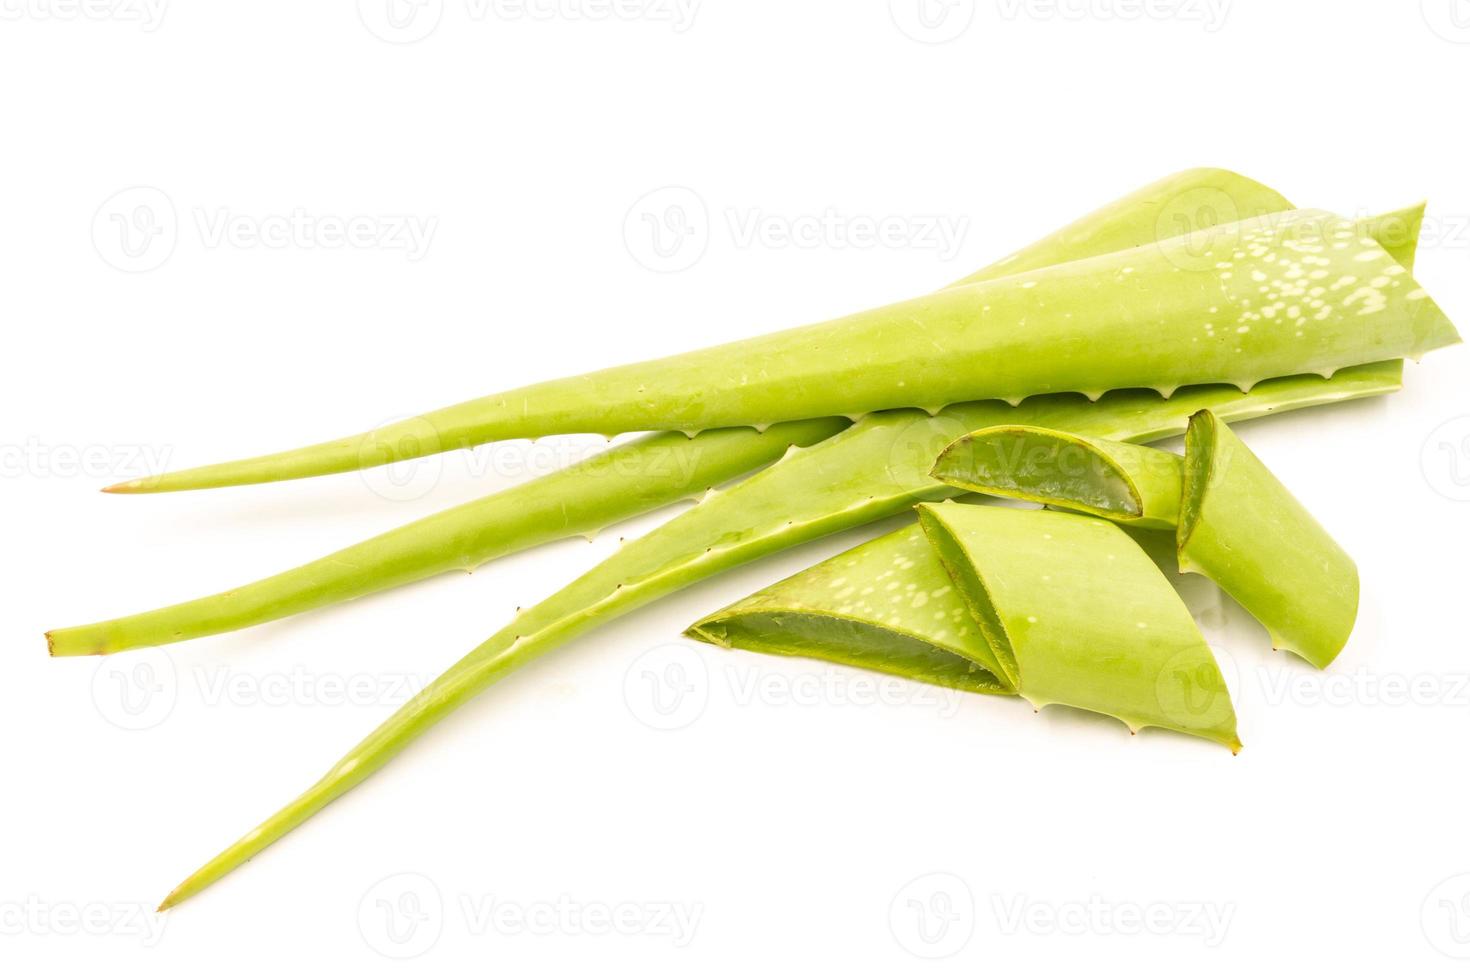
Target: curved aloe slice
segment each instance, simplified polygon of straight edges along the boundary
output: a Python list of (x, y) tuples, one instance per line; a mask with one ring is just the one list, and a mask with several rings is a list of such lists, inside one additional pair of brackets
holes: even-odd
[(1150, 440), (1180, 434), (1193, 412), (1208, 406), (1228, 418), (1245, 418), (1388, 392), (1400, 387), (1401, 361), (1345, 369), (1329, 379), (1312, 376), (1272, 379), (1245, 393), (1227, 384), (1182, 389), (1169, 400), (1151, 391), (1113, 391), (1096, 402), (1066, 394), (1029, 399), (1017, 408), (992, 401), (954, 406), (934, 417), (915, 409), (876, 413), (814, 447), (790, 450), (783, 459), (730, 488), (707, 495), (696, 506), (635, 541), (541, 603), (521, 611), (512, 623), (459, 661), (375, 730), (305, 793), (202, 867), (164, 900), (165, 909), (188, 898), (249, 859), (373, 773), (444, 716), (506, 674), (591, 629), (717, 573), (813, 539), (899, 513), (916, 503), (960, 494), (927, 475), (937, 451), (963, 432), (1008, 421), (1048, 425), (1108, 438)]
[[(1113, 715), (1134, 729), (1160, 727), (1208, 738), (1239, 751), (1235, 714), (1214, 658), (1184, 604), (1157, 566), (1122, 529), (1106, 521), (1080, 515), (949, 503), (945, 506), (920, 505), (919, 522), (1001, 664), (1013, 665), (1019, 693), (1037, 707), (1057, 703)], [(1180, 675), (1213, 694), (1211, 711), (1200, 714), (1188, 698), (1189, 688), (1172, 683)]]
[(1275, 647), (1295, 652), (1320, 669), (1328, 666), (1345, 645), (1355, 621), (1360, 594), (1356, 564), (1248, 448), (1209, 411), (1202, 411), (1191, 418), (1187, 432), (1183, 500), (1177, 537), (1181, 571), (1202, 573), (1218, 584), (1268, 629)]
[(996, 426), (973, 432), (944, 449), (931, 474), (943, 482), (968, 491), (1015, 498), (1065, 508), (1145, 529), (1174, 528), (1178, 522), (1184, 464), (1180, 456), (1156, 449), (1033, 426)]
[(847, 426), (846, 419), (818, 419), (779, 424), (759, 433), (749, 429), (711, 429), (692, 438), (667, 432), (640, 439), (525, 483), (408, 524), (290, 570), (221, 593), (117, 619), (52, 631), (46, 635), (52, 656), (107, 654), (129, 649), (167, 644), (257, 625), (448, 572), (471, 570), (493, 559), (561, 538), (593, 535), (611, 525), (705, 491), (775, 461), (793, 445), (812, 445)]
[(1202, 241), (1198, 234), (976, 282), (848, 317), (667, 358), (534, 385), (430, 413), (409, 423), (305, 449), (136, 481), (114, 489), (141, 492), (252, 483), (332, 472), (493, 440), (580, 431), (697, 430), (915, 406), (934, 407), (975, 399), (1017, 400), (1042, 393), (1148, 387), (1168, 393), (1180, 385), (1227, 381), (1246, 387), (1264, 378), (1306, 372), (1328, 375), (1344, 366), (1421, 353), (1458, 340), (1448, 320), (1402, 265), (1354, 225), (1320, 211), (1292, 211), (1213, 228)]

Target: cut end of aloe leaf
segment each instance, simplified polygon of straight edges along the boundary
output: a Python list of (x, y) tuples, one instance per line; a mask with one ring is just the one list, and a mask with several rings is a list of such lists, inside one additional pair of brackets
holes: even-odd
[(151, 492), (154, 478), (143, 478), (120, 482), (103, 488), (101, 492), (112, 494), (137, 494)]

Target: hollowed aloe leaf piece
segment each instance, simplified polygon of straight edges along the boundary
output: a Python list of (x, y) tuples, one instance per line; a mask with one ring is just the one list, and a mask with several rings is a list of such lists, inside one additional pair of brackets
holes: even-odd
[(1227, 381), (1246, 388), (1264, 378), (1311, 372), (1326, 376), (1346, 366), (1423, 353), (1459, 340), (1449, 321), (1402, 265), (1352, 223), (1320, 211), (1290, 211), (1223, 225), (1195, 234), (959, 286), (855, 315), (676, 356), (534, 385), (427, 414), (407, 424), (296, 451), (138, 481), (120, 489), (139, 492), (258, 482), (350, 469), (500, 439), (586, 431), (698, 430), (909, 407), (936, 407), (976, 399), (1018, 400), (1044, 393), (1074, 391), (1096, 396), (1110, 389), (1145, 387), (1168, 393), (1183, 385)]
[(918, 525), (913, 525), (864, 544), (769, 587), (693, 625), (688, 634), (709, 643), (779, 655), (808, 657), (875, 670), (941, 686), (980, 693), (1014, 694), (1013, 682), (994, 656)]
[(1295, 652), (1320, 669), (1329, 665), (1345, 645), (1355, 622), (1360, 594), (1357, 565), (1237, 436), (1207, 410), (1192, 416), (1187, 432), (1183, 494), (1177, 541), (1181, 571), (1205, 574), (1267, 627), (1275, 647)]
[(1238, 751), (1235, 714), (1214, 658), (1185, 606), (1157, 566), (1121, 527), (1089, 516), (949, 502), (943, 506), (919, 505), (919, 522), (999, 660), (1016, 664), (1019, 694), (1038, 707), (1056, 702), (1117, 717), (1133, 729), (1159, 727), (1207, 738)]
[(1177, 524), (1183, 476), (1183, 460), (1177, 455), (1155, 449), (1032, 426), (994, 426), (971, 433), (947, 447), (936, 462), (932, 476), (959, 489), (1062, 507), (1137, 527), (1157, 529), (1172, 528)]

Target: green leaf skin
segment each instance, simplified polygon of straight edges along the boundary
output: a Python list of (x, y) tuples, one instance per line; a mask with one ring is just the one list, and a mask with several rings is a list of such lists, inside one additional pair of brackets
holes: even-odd
[[(1019, 694), (1036, 706), (1064, 704), (1117, 717), (1135, 731), (1145, 727), (1159, 727), (1207, 738), (1239, 751), (1235, 714), (1214, 658), (1184, 604), (1157, 566), (1123, 530), (1108, 521), (1082, 515), (948, 502), (918, 507), (920, 524), (997, 657), (1004, 664), (1013, 664)], [(1199, 689), (1215, 694), (1204, 711), (1192, 697)]]
[(866, 543), (794, 575), (700, 621), (688, 630), (688, 636), (719, 645), (773, 654), (821, 659), (975, 693), (1014, 694), (1015, 690), (919, 526), (915, 524)]
[(1177, 540), (1181, 571), (1205, 574), (1268, 628), (1274, 647), (1294, 652), (1318, 668), (1326, 668), (1344, 648), (1355, 621), (1360, 595), (1356, 564), (1238, 437), (1207, 410), (1192, 416), (1186, 436), (1184, 495)]
[(966, 491), (1019, 499), (1072, 510), (1144, 529), (1173, 529), (1178, 523), (1184, 463), (1176, 454), (1126, 443), (1089, 438), (1055, 430), (1028, 426), (997, 426), (973, 432), (945, 448), (931, 473), (936, 479)]
[[(1393, 275), (1371, 305), (1321, 302), (1301, 325), (1278, 314), (1247, 323), (1269, 301), (1258, 291), (1253, 272), (1282, 280), (1281, 296), (1306, 293), (1320, 270), (1325, 293), (1348, 272), (1375, 277), (1395, 262), (1384, 251), (1372, 270), (1352, 257), (1379, 246), (1369, 241), (1311, 256), (1329, 264), (1299, 268), (1289, 261), (1328, 217), (1320, 212), (1290, 212), (1292, 221), (1257, 218), (1200, 231), (1211, 211), (1180, 187), (1228, 198), (1231, 213), (1264, 213), (1285, 203), (1275, 192), (1227, 172), (1201, 170), (1148, 195), (1143, 210), (1130, 198), (1008, 260), (1001, 280), (985, 269), (976, 281), (852, 316), (671, 357), (538, 384), (446, 408), (372, 432), (292, 451), (137, 480), (110, 489), (120, 492), (155, 492), (264, 482), (344, 471), (502, 439), (572, 432), (687, 431), (907, 407), (928, 408), (989, 397), (1014, 401), (1038, 393), (1152, 386), (1167, 393), (1179, 385), (1225, 381), (1248, 385), (1263, 378), (1312, 371), (1326, 374), (1345, 366), (1422, 352), (1454, 341), (1454, 330), (1406, 273)], [(1169, 234), (1180, 227), (1195, 231), (1166, 248), (1153, 242), (1161, 227)], [(1087, 250), (1050, 265), (1070, 242)], [(1093, 253), (1126, 241), (1149, 242), (1124, 251)], [(1235, 335), (1237, 325), (1249, 326), (1253, 336)], [(1218, 323), (1218, 334), (1203, 332), (1204, 323)]]
[(558, 539), (592, 535), (613, 524), (704, 492), (775, 461), (791, 446), (816, 444), (849, 425), (847, 419), (818, 419), (779, 424), (759, 433), (749, 429), (712, 429), (691, 438), (678, 433), (655, 434), (608, 450), (589, 459), (522, 484), (408, 524), (277, 575), (210, 596), (104, 622), (52, 631), (46, 635), (52, 656), (102, 654), (173, 643), (261, 624), (448, 572), (471, 570), (493, 559)]
[(1154, 391), (1114, 391), (1093, 402), (1072, 393), (1029, 399), (1016, 408), (996, 401), (953, 406), (935, 416), (913, 409), (876, 413), (816, 446), (790, 450), (780, 461), (728, 489), (707, 494), (699, 504), (634, 542), (542, 602), (520, 612), (512, 623), (467, 655), (388, 719), (301, 796), (187, 878), (162, 903), (166, 909), (191, 896), (247, 860), (376, 771), (428, 728), (506, 674), (589, 630), (715, 574), (790, 547), (901, 512), (919, 502), (938, 500), (962, 493), (931, 478), (928, 472), (938, 451), (963, 433), (990, 425), (1009, 423), (1043, 425), (1105, 438), (1145, 441), (1180, 434), (1193, 412), (1209, 407), (1225, 418), (1245, 418), (1389, 392), (1399, 388), (1402, 362), (1394, 361), (1339, 371), (1332, 379), (1304, 376), (1269, 380), (1244, 393), (1230, 384), (1183, 388), (1168, 400)]

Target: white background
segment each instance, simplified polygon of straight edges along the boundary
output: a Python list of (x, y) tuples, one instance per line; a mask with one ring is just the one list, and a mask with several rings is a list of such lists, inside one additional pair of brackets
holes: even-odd
[[(0, 852), (0, 969), (10, 976), (233, 977), (280, 969), (376, 976), (747, 976), (752, 973), (967, 977), (1013, 973), (1218, 977), (1350, 965), (1364, 975), (1461, 976), (1470, 953), (1470, 870), (1464, 760), (1470, 732), (1463, 555), (1470, 522), (1470, 425), (1464, 348), (1434, 353), (1392, 398), (1244, 425), (1245, 437), (1357, 558), (1363, 574), (1362, 614), (1350, 646), (1326, 676), (1270, 652), (1263, 633), (1197, 583), (1189, 594), (1230, 669), (1246, 749), (1238, 758), (1208, 743), (1010, 701), (954, 696), (801, 662), (691, 645), (679, 632), (698, 616), (866, 537), (872, 529), (813, 544), (688, 590), (577, 642), (491, 690), (354, 793), (234, 875), (164, 918), (147, 912), (177, 880), (310, 782), (418, 684), (663, 514), (458, 575), (261, 629), (107, 659), (48, 660), (41, 632), (236, 585), (542, 471), (595, 445), (584, 438), (505, 445), (419, 469), (402, 492), (378, 473), (186, 495), (117, 498), (96, 491), (158, 463), (186, 467), (323, 439), (501, 388), (837, 315), (936, 288), (1140, 184), (1189, 165), (1226, 165), (1272, 184), (1298, 203), (1354, 214), (1431, 201), (1418, 276), (1462, 327), (1470, 323), (1470, 204), (1463, 97), (1470, 79), (1470, 6), (1461, 0), (1354, 2), (1061, 0), (935, 0), (921, 20), (916, 0), (628, 0), (617, 7), (426, 0), (393, 22), (379, 0), (325, 4), (3, 0), (0, 40), (4, 381)], [(643, 681), (673, 657), (697, 687), (673, 731), (655, 728)], [(690, 234), (667, 256), (654, 251), (643, 215), (679, 221)], [(622, 906), (635, 934), (592, 935), (581, 917)], [(864, 248), (851, 223), (893, 218), (898, 240)], [(337, 244), (332, 225), (356, 218), (357, 239)]]

